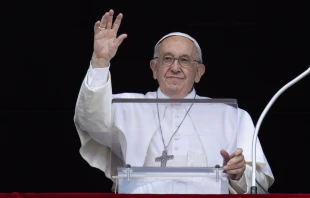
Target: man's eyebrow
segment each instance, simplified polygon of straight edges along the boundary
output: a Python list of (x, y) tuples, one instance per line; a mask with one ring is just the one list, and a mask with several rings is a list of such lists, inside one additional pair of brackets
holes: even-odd
[[(169, 52), (166, 52), (161, 55), (165, 56), (168, 55), (175, 56), (173, 54)], [(192, 56), (187, 54), (183, 54), (180, 56), (178, 57), (184, 57), (184, 56), (188, 57)]]
[(166, 55), (172, 55), (173, 57), (173, 54), (169, 52), (164, 52), (166, 53), (161, 54), (165, 56)]

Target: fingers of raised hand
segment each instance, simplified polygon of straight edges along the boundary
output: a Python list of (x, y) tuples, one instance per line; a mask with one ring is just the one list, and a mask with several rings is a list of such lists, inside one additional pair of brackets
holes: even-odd
[(102, 18), (99, 24), (99, 28), (107, 28), (108, 19), (110, 14), (110, 12), (106, 12), (102, 17)]
[(127, 34), (123, 34), (119, 36), (118, 37), (115, 41), (115, 45), (118, 47), (123, 41), (126, 37), (127, 39)]
[(94, 26), (94, 32), (96, 33), (100, 31), (101, 31), (100, 28), (100, 21), (97, 21)]
[(119, 28), (123, 17), (122, 13), (120, 13), (115, 20), (112, 28), (116, 31), (118, 31)]
[(108, 13), (107, 22), (106, 26), (101, 26), (104, 27), (107, 29), (111, 29), (112, 28), (113, 20), (114, 11), (112, 10), (111, 9)]
[(118, 14), (113, 24), (113, 18), (114, 12), (113, 10), (109, 10), (111, 11), (105, 13), (102, 17), (101, 21), (97, 24), (96, 22), (95, 27), (95, 31), (100, 31), (109, 29), (113, 29), (115, 33), (117, 32), (120, 26), (123, 16), (123, 14), (122, 13)]

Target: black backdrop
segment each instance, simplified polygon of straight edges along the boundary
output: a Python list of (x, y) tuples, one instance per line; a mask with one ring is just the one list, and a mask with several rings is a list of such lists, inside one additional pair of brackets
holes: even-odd
[[(158, 84), (153, 80), (149, 64), (155, 43), (164, 35), (173, 31), (185, 32), (193, 36), (200, 43), (206, 68), (206, 73), (196, 89), (199, 94), (215, 98), (237, 98), (240, 107), (248, 111), (256, 124), (261, 113), (273, 95), (284, 85), (309, 67), (309, 22), (308, 5), (299, 3), (261, 4), (256, 5), (255, 1), (107, 1), (94, 1), (59, 2), (53, 1), (23, 2), (11, 1), (2, 6), (5, 16), (1, 17), (2, 30), (1, 115), (0, 152), (0, 192), (110, 192), (111, 182), (105, 178), (104, 173), (88, 165), (79, 155), (80, 143), (73, 122), (74, 108), (79, 88), (88, 68), (92, 52), (93, 25), (110, 8), (125, 15), (119, 33), (128, 33), (128, 38), (124, 41), (112, 63), (111, 72), (114, 93), (127, 92), (141, 92), (154, 91)], [(309, 193), (308, 180), (310, 174), (307, 167), (310, 114), (310, 75), (285, 92), (271, 108), (262, 125), (259, 136), (266, 155), (276, 179), (275, 183), (269, 191), (273, 193)]]

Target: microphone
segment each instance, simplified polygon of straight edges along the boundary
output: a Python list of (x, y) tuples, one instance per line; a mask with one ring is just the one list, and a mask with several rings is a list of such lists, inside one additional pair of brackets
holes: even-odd
[(306, 76), (310, 73), (310, 66), (308, 69), (291, 81), (281, 88), (272, 98), (269, 102), (260, 116), (256, 126), (252, 141), (252, 179), (251, 194), (257, 194), (256, 177), (256, 146), (259, 129), (262, 122), (265, 116), (272, 105), (279, 96), (286, 90), (293, 85)]

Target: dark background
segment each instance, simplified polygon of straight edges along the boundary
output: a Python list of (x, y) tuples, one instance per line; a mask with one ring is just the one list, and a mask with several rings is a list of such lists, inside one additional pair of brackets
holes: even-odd
[[(254, 1), (92, 1), (59, 2), (55, 1), (11, 1), (2, 6), (1, 28), (2, 36), (1, 102), (0, 155), (0, 192), (110, 192), (111, 182), (105, 178), (104, 173), (88, 165), (81, 157), (79, 153), (80, 142), (73, 121), (75, 103), (80, 86), (88, 68), (92, 52), (93, 38), (93, 25), (110, 8), (125, 15), (119, 33), (127, 33), (128, 37), (124, 42), (112, 62), (111, 72), (114, 93), (127, 92), (141, 92), (154, 91), (158, 85), (152, 78), (149, 62), (152, 57), (154, 44), (164, 35), (173, 31), (180, 31), (190, 34), (200, 43), (207, 72), (196, 88), (198, 94), (215, 98), (237, 98), (240, 107), (248, 111), (256, 123), (262, 111), (272, 97), (280, 88), (300, 74), (309, 67), (309, 17), (307, 4), (287, 2), (265, 4)], [(267, 114), (261, 127), (259, 137), (276, 180), (269, 192), (273, 193), (309, 193), (308, 180), (310, 174), (308, 168), (310, 121), (310, 75), (283, 93)]]

